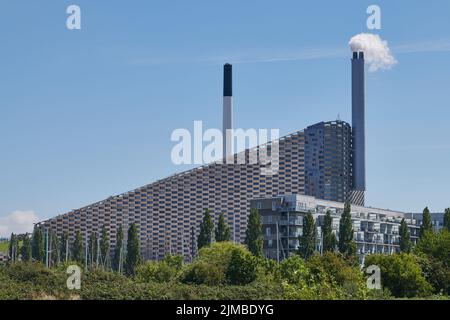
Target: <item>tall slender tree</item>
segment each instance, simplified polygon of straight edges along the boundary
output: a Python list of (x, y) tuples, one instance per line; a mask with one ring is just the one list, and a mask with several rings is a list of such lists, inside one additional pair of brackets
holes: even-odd
[(299, 246), (298, 250), (301, 257), (305, 259), (308, 259), (314, 254), (316, 245), (316, 232), (315, 221), (313, 216), (310, 211), (304, 216), (303, 223), (302, 234), (299, 238)]
[(106, 226), (104, 225), (103, 225), (101, 234), (100, 247), (101, 258), (101, 262), (103, 266), (107, 267), (109, 262), (109, 238)]
[(332, 228), (332, 219), (330, 210), (327, 210), (325, 215), (323, 224), (322, 228), (323, 246), (323, 252), (331, 251), (335, 251), (336, 245), (337, 240)]
[(450, 208), (446, 208), (445, 211), (444, 215), (443, 228), (444, 228), (448, 231), (450, 231)]
[(403, 252), (409, 253), (411, 251), (412, 243), (410, 238), (410, 234), (409, 229), (406, 222), (404, 218), (401, 221), (401, 222), (399, 230), (400, 240), (400, 251)]
[(79, 263), (83, 263), (85, 254), (84, 251), (83, 238), (81, 233), (78, 229), (75, 236), (75, 239), (72, 246), (72, 256), (73, 260)]
[(52, 266), (55, 266), (59, 264), (61, 260), (60, 253), (60, 245), (58, 237), (55, 231), (51, 230), (50, 233), (50, 240), (51, 260), (50, 262)]
[(229, 241), (231, 237), (231, 233), (230, 228), (226, 223), (225, 220), (224, 215), (222, 212), (219, 216), (217, 227), (215, 233), (215, 240), (218, 242)]
[(197, 248), (199, 249), (212, 243), (213, 239), (214, 229), (214, 224), (211, 217), (210, 210), (206, 209), (204, 214), (203, 219), (200, 225), (200, 232), (198, 236), (197, 243)]
[(423, 211), (423, 215), (421, 228), (420, 229), (420, 238), (421, 238), (428, 232), (433, 232), (433, 228), (431, 220), (431, 215), (429, 210), (428, 207), (425, 207)]
[(124, 239), (123, 226), (119, 225), (116, 236), (116, 242), (113, 261), (113, 268), (115, 271), (122, 272), (123, 270), (122, 266), (124, 258)]
[(343, 254), (347, 256), (354, 256), (356, 253), (356, 245), (353, 238), (354, 234), (353, 233), (353, 227), (351, 217), (351, 207), (349, 202), (346, 202), (344, 208), (343, 212), (340, 219), (339, 232), (339, 239), (338, 243), (339, 251)]
[(41, 228), (37, 227), (35, 227), (33, 232), (31, 248), (32, 250), (32, 257), (35, 261), (44, 262), (45, 255), (44, 240)]
[(18, 260), (18, 256), (19, 252), (18, 251), (18, 242), (19, 244), (18, 237), (13, 233), (11, 233), (8, 250), (9, 256), (12, 262), (16, 262)]
[(250, 212), (246, 233), (245, 243), (250, 251), (254, 256), (259, 257), (263, 256), (263, 242), (262, 229), (260, 213), (257, 209), (251, 209)]
[(66, 261), (70, 259), (70, 249), (68, 245), (68, 241), (69, 241), (67, 232), (63, 232), (61, 236), (60, 245), (60, 260), (62, 261)]
[(127, 251), (125, 267), (125, 271), (127, 275), (135, 275), (136, 268), (141, 261), (141, 256), (139, 240), (139, 236), (137, 227), (135, 223), (132, 223), (129, 228), (128, 232), (127, 245)]
[(30, 262), (31, 260), (31, 244), (29, 235), (26, 233), (23, 239), (23, 241), (21, 249), (21, 258), (23, 262)]
[(97, 250), (97, 234), (94, 232), (92, 232), (89, 239), (88, 246), (88, 253), (89, 257), (88, 260), (91, 267), (96, 266)]

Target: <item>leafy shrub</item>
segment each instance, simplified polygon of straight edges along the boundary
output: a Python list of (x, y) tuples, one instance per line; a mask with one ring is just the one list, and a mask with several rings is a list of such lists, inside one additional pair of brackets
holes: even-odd
[(416, 297), (426, 296), (431, 294), (432, 288), (423, 275), (421, 267), (417, 259), (414, 255), (406, 253), (400, 253), (402, 254), (386, 255), (376, 254), (367, 256), (365, 260), (365, 266), (376, 265), (380, 267), (381, 271), (381, 280), (383, 287), (387, 288), (396, 297)]
[[(234, 283), (247, 283), (256, 279), (256, 262), (247, 249), (243, 245), (235, 244), (231, 242), (217, 242), (200, 249), (198, 258), (191, 264), (187, 267), (181, 280), (185, 283), (206, 284), (211, 285), (226, 284), (228, 280)], [(229, 274), (228, 271), (233, 255), (235, 260)], [(238, 260), (244, 264), (242, 268), (236, 265)]]
[(183, 282), (187, 283), (200, 284), (213, 285), (217, 285), (221, 284), (225, 282), (225, 278), (223, 270), (219, 269), (215, 264), (212, 264), (202, 260), (198, 260), (189, 266), (183, 278)]
[(310, 278), (310, 274), (309, 270), (306, 265), (305, 261), (297, 255), (295, 255), (283, 260), (280, 264), (280, 268), (279, 270), (280, 274), (280, 278), (290, 284), (298, 284), (302, 282), (307, 282)]
[(330, 283), (335, 283), (342, 289), (342, 293), (349, 298), (361, 299), (364, 298), (367, 293), (367, 288), (365, 276), (363, 274), (352, 258), (348, 258), (339, 253), (329, 252), (325, 252), (322, 256), (318, 255), (314, 255), (311, 259), (308, 260), (307, 265), (314, 276), (321, 278)]
[(238, 285), (247, 284), (252, 282), (256, 279), (257, 273), (257, 262), (255, 257), (248, 252), (241, 250), (235, 249), (232, 253), (229, 264), (226, 271), (226, 276), (227, 282), (231, 284)]

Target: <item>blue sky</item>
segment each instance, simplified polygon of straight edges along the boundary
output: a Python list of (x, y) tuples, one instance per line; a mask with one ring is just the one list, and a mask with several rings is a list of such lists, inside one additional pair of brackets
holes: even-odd
[[(444, 0), (429, 2), (391, 1), (217, 1), (124, 1), (0, 0), (0, 225), (14, 224), (13, 216), (26, 211), (35, 219), (47, 218), (135, 188), (188, 168), (172, 165), (170, 158), (171, 147), (170, 134), (176, 128), (192, 128), (194, 120), (203, 120), (206, 127), (221, 128), (222, 63), (233, 62), (234, 69), (235, 126), (243, 128), (280, 128), (280, 134), (292, 133), (318, 121), (340, 119), (351, 121), (350, 86), (350, 52), (347, 43), (353, 35), (366, 31), (367, 5), (378, 4), (382, 11), (382, 29), (376, 32), (388, 43), (398, 63), (391, 70), (368, 73), (366, 79), (367, 205), (407, 211), (421, 211), (427, 204), (433, 212), (450, 206), (450, 130), (449, 126), (450, 112), (450, 2)], [(82, 30), (69, 31), (66, 27), (66, 7), (71, 4), (80, 5), (82, 13)]]

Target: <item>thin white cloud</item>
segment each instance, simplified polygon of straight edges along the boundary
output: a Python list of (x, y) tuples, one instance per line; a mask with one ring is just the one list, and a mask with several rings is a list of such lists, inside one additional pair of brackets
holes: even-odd
[(393, 50), (399, 53), (412, 53), (435, 52), (450, 52), (450, 39), (441, 40), (437, 40), (424, 42), (411, 43), (407, 44), (402, 44), (395, 46), (393, 46)]
[(32, 232), (33, 228), (33, 224), (39, 222), (39, 218), (33, 210), (17, 210), (4, 217), (0, 217), (0, 237), (10, 237), (11, 233), (20, 234), (28, 232)]
[[(276, 50), (268, 52), (260, 52), (256, 53), (252, 52), (226, 53), (228, 54), (189, 58), (183, 57), (148, 57), (134, 58), (129, 61), (130, 64), (136, 66), (149, 66), (169, 64), (182, 64), (186, 63), (201, 64), (216, 64), (226, 62), (237, 64), (283, 62), (322, 59), (349, 57), (347, 46), (336, 46), (334, 47), (302, 48), (296, 49)], [(440, 52), (450, 52), (450, 39), (441, 39), (425, 42), (417, 42), (405, 43), (391, 46), (391, 52), (401, 54), (417, 53)]]

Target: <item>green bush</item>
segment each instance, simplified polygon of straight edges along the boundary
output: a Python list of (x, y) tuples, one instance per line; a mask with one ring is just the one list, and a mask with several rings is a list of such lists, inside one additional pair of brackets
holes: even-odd
[(322, 256), (317, 254), (307, 261), (307, 265), (314, 276), (320, 278), (329, 283), (336, 283), (341, 289), (341, 293), (344, 294), (348, 298), (361, 299), (365, 298), (367, 291), (366, 279), (364, 275), (351, 257), (350, 258), (346, 257), (339, 253), (329, 252), (325, 252)]
[(310, 272), (306, 265), (305, 260), (301, 258), (297, 255), (294, 255), (284, 260), (280, 263), (279, 274), (280, 280), (285, 281), (290, 284), (294, 284), (305, 283), (309, 281), (311, 276)]
[[(244, 284), (253, 281), (256, 277), (256, 271), (257, 263), (246, 248), (243, 245), (235, 244), (231, 242), (217, 242), (200, 249), (198, 258), (186, 268), (182, 277), (183, 283), (189, 283), (213, 285), (225, 284), (229, 282), (236, 284)], [(229, 271), (230, 263), (233, 256), (234, 261)], [(241, 268), (236, 264), (242, 263)]]
[(437, 260), (441, 262), (448, 268), (450, 267), (450, 232), (444, 229), (440, 230), (442, 231), (436, 233), (428, 232), (422, 237), (417, 245), (414, 250), (415, 253), (422, 253)]
[(225, 283), (225, 279), (224, 270), (220, 269), (214, 264), (202, 260), (198, 260), (191, 264), (185, 273), (182, 279), (184, 283), (202, 284), (211, 285), (217, 285)]
[(430, 295), (432, 291), (432, 287), (427, 281), (422, 273), (422, 270), (417, 257), (412, 254), (402, 253), (401, 254), (387, 255), (376, 254), (367, 256), (365, 260), (365, 266), (376, 265), (380, 267), (381, 273), (381, 282), (383, 287), (388, 289), (396, 297), (421, 297)]
[(251, 254), (242, 250), (235, 249), (232, 254), (228, 267), (226, 271), (226, 278), (228, 283), (236, 285), (240, 285), (247, 284), (252, 282), (256, 279), (257, 273), (257, 262), (255, 257)]

